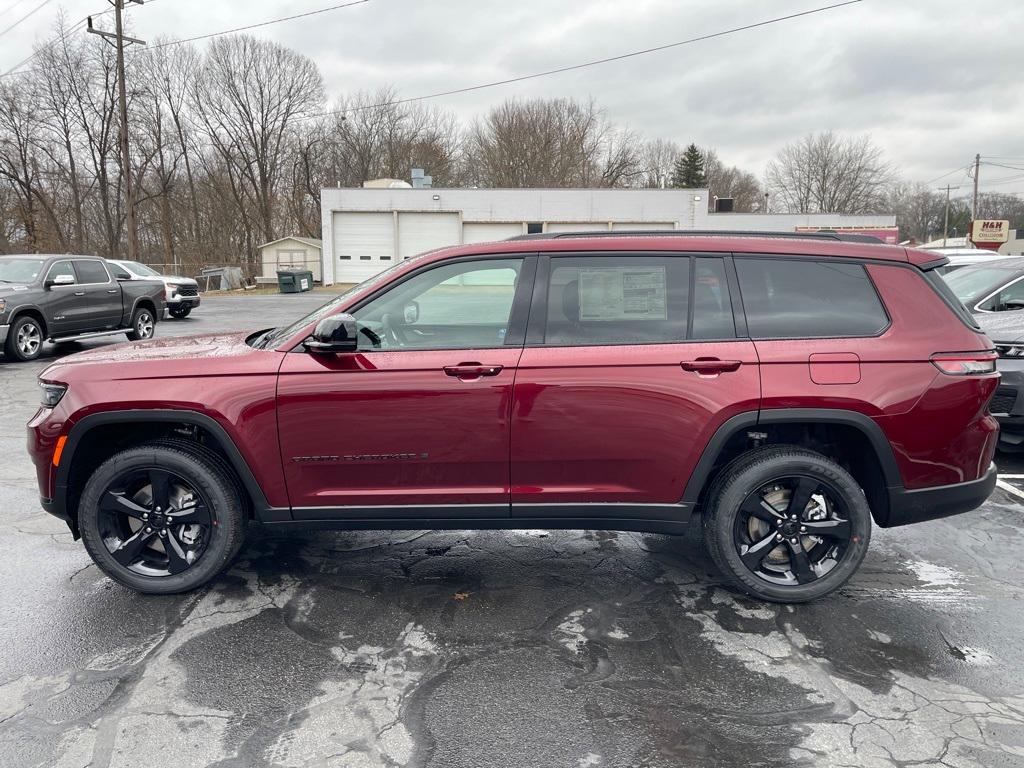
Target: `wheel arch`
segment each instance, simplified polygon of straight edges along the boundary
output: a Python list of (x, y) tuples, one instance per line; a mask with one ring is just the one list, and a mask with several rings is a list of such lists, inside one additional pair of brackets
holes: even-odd
[(157, 322), (157, 309), (155, 300), (148, 296), (141, 296), (136, 299), (133, 305), (128, 319), (131, 320), (139, 309), (142, 308), (149, 310), (152, 314), (155, 322)]
[[(189, 410), (168, 409), (154, 410), (110, 411), (88, 415), (74, 424), (69, 433), (55, 477), (55, 514), (68, 521), (77, 537), (77, 513), (78, 497), (91, 471), (114, 452), (126, 445), (158, 438), (182, 429), (206, 440), (205, 444), (221, 453), (236, 474), (249, 498), (252, 511), (256, 518), (262, 518), (271, 508), (262, 489), (234, 441), (223, 427), (209, 415)], [(117, 434), (118, 440), (110, 451), (100, 452), (88, 450), (93, 443), (104, 444), (103, 439)]]
[(879, 425), (864, 413), (841, 409), (782, 408), (745, 412), (732, 417), (721, 425), (708, 443), (685, 488), (682, 502), (699, 509), (714, 479), (724, 466), (755, 444), (793, 444), (817, 450), (847, 468), (859, 482), (867, 495), (875, 522), (884, 528), (889, 524), (891, 490), (902, 489), (903, 483), (892, 447)]
[(34, 305), (22, 305), (12, 310), (10, 316), (9, 324), (12, 325), (20, 318), (27, 315), (32, 317), (40, 323), (44, 339), (48, 336), (48, 329), (45, 315), (40, 308)]

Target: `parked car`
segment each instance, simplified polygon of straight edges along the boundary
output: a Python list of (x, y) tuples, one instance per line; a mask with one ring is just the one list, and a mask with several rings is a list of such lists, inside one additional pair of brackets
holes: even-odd
[(997, 366), (1002, 378), (989, 408), (1001, 426), (999, 446), (1004, 451), (1018, 451), (1024, 449), (1024, 310), (1024, 257), (1004, 257), (1000, 259), (960, 270), (944, 276), (955, 294), (975, 316), (979, 324), (994, 341), (999, 357)]
[(187, 317), (201, 302), (198, 282), (191, 278), (176, 276), (165, 276), (149, 266), (134, 261), (118, 260), (108, 260), (112, 271), (118, 279), (147, 280), (161, 280), (165, 287), (165, 299), (168, 313), (172, 318), (181, 319)]
[(103, 259), (85, 256), (28, 254), (24, 255), (0, 256), (0, 343), (8, 360), (28, 361), (38, 357), (46, 340), (58, 343), (124, 333), (132, 340), (144, 340), (153, 337), (157, 318), (165, 305), (162, 284), (151, 281), (129, 283), (113, 279)]
[(43, 405), (27, 426), (44, 508), (66, 521), (100, 568), (112, 578), (143, 593), (175, 593), (205, 585), (233, 559), (251, 523), (273, 528), (596, 528), (681, 534), (696, 517), (711, 556), (732, 585), (764, 600), (798, 602), (819, 598), (844, 584), (859, 567), (873, 527), (899, 526), (972, 510), (986, 500), (997, 479), (992, 461), (999, 427), (986, 408), (998, 384), (993, 346), (934, 270), (946, 261), (927, 252), (843, 240), (843, 236), (692, 236), (678, 232), (642, 236), (558, 235), (448, 248), (404, 260), (286, 327), (174, 339), (65, 357), (40, 374)]
[(978, 248), (935, 248), (928, 251), (948, 258), (948, 264), (936, 270), (941, 274), (946, 274), (966, 267), (1005, 260), (1007, 256), (991, 250)]

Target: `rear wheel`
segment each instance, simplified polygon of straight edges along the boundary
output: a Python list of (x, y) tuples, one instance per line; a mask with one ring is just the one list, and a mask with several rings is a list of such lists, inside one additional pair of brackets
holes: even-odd
[(134, 313), (131, 320), (131, 329), (126, 334), (129, 340), (136, 341), (148, 340), (153, 337), (155, 330), (155, 320), (153, 314), (149, 309), (143, 308), (138, 308)]
[(30, 316), (22, 316), (15, 320), (9, 329), (8, 335), (4, 347), (5, 354), (8, 358), (20, 361), (28, 361), (37, 358), (41, 353), (44, 340), (44, 334), (41, 325), (38, 320)]
[(749, 452), (724, 469), (709, 493), (708, 509), (704, 519), (705, 542), (714, 561), (733, 585), (760, 599), (778, 602), (804, 602), (821, 597), (843, 585), (860, 566), (869, 545), (871, 526), (870, 511), (862, 489), (846, 470), (820, 454), (794, 447), (769, 447)]
[(169, 308), (169, 314), (176, 319), (182, 319), (186, 317), (190, 314), (192, 308), (191, 305), (184, 305), (175, 307)]
[(84, 544), (92, 559), (108, 576), (126, 586), (144, 593), (169, 594), (192, 590), (207, 583), (229, 564), (244, 540), (247, 517), (242, 490), (221, 459), (202, 446), (191, 446), (181, 441), (164, 441), (131, 448), (110, 458), (97, 469), (86, 484), (80, 501), (78, 521)]

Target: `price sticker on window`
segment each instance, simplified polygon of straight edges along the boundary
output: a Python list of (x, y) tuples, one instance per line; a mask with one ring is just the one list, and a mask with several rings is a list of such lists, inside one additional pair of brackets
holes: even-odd
[(665, 266), (639, 266), (633, 267), (580, 269), (578, 282), (580, 315), (580, 321), (645, 320), (667, 320), (667, 276)]

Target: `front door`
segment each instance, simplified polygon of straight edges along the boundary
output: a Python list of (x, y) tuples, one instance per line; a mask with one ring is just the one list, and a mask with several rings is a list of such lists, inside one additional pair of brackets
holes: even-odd
[(760, 383), (757, 356), (731, 300), (728, 259), (717, 255), (657, 254), (557, 255), (541, 258), (526, 346), (519, 365), (514, 394), (511, 459), (513, 517), (650, 518), (674, 519), (688, 478), (715, 430), (732, 415), (758, 409)]
[[(86, 289), (80, 286), (71, 260), (61, 260), (52, 263), (44, 279), (49, 285), (49, 294), (45, 300), (48, 314), (48, 334), (52, 337), (72, 335), (80, 331), (86, 325), (89, 309)], [(52, 284), (58, 278), (66, 280), (70, 277), (70, 282), (62, 284)]]
[(325, 355), (299, 351), (288, 354), (279, 373), (278, 406), (282, 458), (295, 519), (364, 518), (421, 518), (451, 513), (477, 517), (507, 517), (509, 501), (509, 419), (514, 379), (522, 348), (534, 266), (534, 258), (477, 258), (424, 267), (352, 311), (360, 327), (360, 350), (353, 354)]

